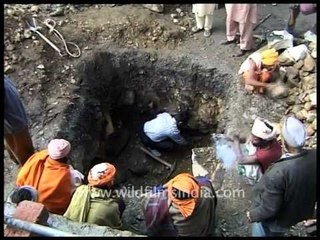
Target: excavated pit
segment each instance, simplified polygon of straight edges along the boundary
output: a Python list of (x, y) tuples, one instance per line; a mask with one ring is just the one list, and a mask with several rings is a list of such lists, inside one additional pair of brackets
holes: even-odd
[[(231, 76), (222, 72), (215, 68), (209, 68), (194, 62), (189, 57), (181, 57), (177, 58), (167, 55), (160, 55), (153, 53), (128, 50), (118, 50), (114, 52), (106, 51), (96, 52), (78, 64), (77, 78), (80, 84), (73, 94), (77, 96), (69, 105), (63, 114), (66, 118), (58, 134), (72, 141), (73, 150), (71, 154), (71, 161), (75, 168), (80, 170), (86, 175), (91, 166), (97, 163), (107, 161), (113, 163), (117, 168), (116, 187), (121, 188), (138, 188), (164, 183), (170, 170), (145, 154), (139, 149), (142, 145), (137, 134), (138, 128), (143, 122), (150, 118), (151, 106), (155, 104), (160, 108), (176, 111), (188, 108), (191, 116), (188, 122), (188, 130), (183, 132), (190, 141), (190, 145), (181, 151), (164, 154), (160, 157), (171, 163), (177, 161), (177, 166), (171, 177), (181, 172), (191, 172), (191, 149), (201, 147), (212, 147), (211, 133), (224, 131), (223, 121), (218, 121), (224, 116), (224, 103), (226, 96), (226, 91), (231, 82)], [(135, 225), (138, 218), (143, 219), (137, 203), (131, 199), (126, 199), (127, 207), (124, 216), (124, 224), (128, 230), (133, 230), (129, 227)], [(105, 136), (108, 112), (110, 114), (114, 128), (114, 132), (107, 140)]]

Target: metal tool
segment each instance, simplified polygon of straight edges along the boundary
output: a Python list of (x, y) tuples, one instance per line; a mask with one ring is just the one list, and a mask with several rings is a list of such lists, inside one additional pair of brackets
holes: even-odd
[[(46, 19), (44, 23), (49, 29), (49, 33), (51, 33), (53, 32), (63, 43), (65, 47), (67, 54), (73, 57), (80, 57), (81, 53), (81, 51), (79, 47), (74, 43), (70, 42), (65, 42), (65, 41), (62, 35), (55, 29), (54, 29), (56, 24), (54, 20), (50, 19)], [(61, 50), (51, 41), (46, 37), (39, 31), (39, 30), (43, 29), (37, 24), (37, 20), (34, 18), (32, 18), (32, 24), (28, 21), (26, 19), (26, 23), (30, 31), (31, 31), (38, 34), (41, 38), (49, 44), (54, 50), (58, 52), (60, 56), (65, 56), (65, 54), (62, 54)], [(77, 48), (78, 53), (76, 54), (72, 54), (69, 50), (67, 44), (72, 45)]]
[(4, 222), (9, 225), (13, 227), (17, 228), (34, 233), (35, 233), (41, 236), (49, 236), (51, 237), (56, 236), (61, 237), (80, 236), (78, 235), (74, 235), (74, 234), (61, 231), (60, 230), (45, 226), (26, 221), (11, 217), (7, 216), (4, 216)]
[(169, 167), (170, 171), (166, 178), (169, 178), (174, 171), (176, 167), (176, 161), (172, 164), (171, 164), (156, 156), (149, 151), (143, 147), (140, 147), (140, 151), (141, 150), (145, 153), (151, 157), (155, 160), (159, 162), (168, 167)]
[(60, 56), (64, 56), (61, 53), (60, 49), (53, 43), (40, 32), (38, 31), (43, 28), (39, 27), (35, 18), (32, 18), (33, 22), (33, 26), (32, 24), (30, 24), (27, 20), (26, 23), (28, 26), (29, 30), (36, 33), (44, 40), (53, 48), (58, 52)]

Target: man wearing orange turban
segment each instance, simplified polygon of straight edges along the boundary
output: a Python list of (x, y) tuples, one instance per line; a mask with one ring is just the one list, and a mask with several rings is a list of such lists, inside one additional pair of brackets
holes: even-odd
[(122, 226), (121, 217), (125, 207), (124, 201), (120, 198), (116, 197), (112, 189), (114, 182), (116, 171), (115, 167), (109, 163), (101, 163), (96, 165), (89, 171), (88, 178), (88, 185), (82, 185), (77, 188), (73, 196), (69, 206), (64, 216), (74, 221), (81, 222), (86, 222), (103, 226), (108, 226), (114, 228), (119, 228)]
[(142, 207), (144, 212), (147, 231), (147, 234), (151, 236), (213, 236), (215, 225), (215, 215), (217, 201), (215, 192), (209, 179), (204, 177), (194, 177), (187, 173), (181, 173), (164, 185), (163, 191), (154, 193), (147, 193), (142, 195)]
[(63, 139), (54, 139), (48, 144), (48, 148), (39, 152), (34, 153), (26, 162), (20, 170), (17, 178), (16, 185), (19, 187), (25, 185), (33, 186), (38, 192), (39, 197), (38, 201), (46, 206), (51, 213), (59, 214), (62, 215), (68, 207), (73, 192), (77, 185), (81, 184), (83, 177), (81, 173), (73, 169), (71, 165), (67, 164), (67, 157), (71, 149), (71, 146), (69, 142)]

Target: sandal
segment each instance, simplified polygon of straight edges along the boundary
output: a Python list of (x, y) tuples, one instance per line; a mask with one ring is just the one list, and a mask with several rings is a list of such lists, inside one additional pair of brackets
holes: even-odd
[(209, 30), (205, 30), (204, 33), (204, 37), (208, 38), (209, 36), (210, 38), (211, 32), (210, 30)]
[(236, 43), (237, 40), (235, 38), (234, 40), (228, 41), (228, 40), (221, 43), (221, 45), (229, 45), (235, 43)]
[(195, 27), (192, 27), (191, 31), (194, 33), (196, 33), (202, 30), (203, 29), (196, 27), (198, 26), (193, 26)]
[(241, 57), (245, 55), (247, 53), (251, 51), (249, 50), (243, 50), (239, 49), (241, 50), (236, 54), (233, 55), (233, 57)]

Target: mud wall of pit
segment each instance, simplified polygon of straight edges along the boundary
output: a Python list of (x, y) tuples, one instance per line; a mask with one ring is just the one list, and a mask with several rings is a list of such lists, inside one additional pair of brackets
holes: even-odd
[[(99, 140), (105, 129), (105, 121), (103, 113), (117, 107), (127, 100), (123, 98), (127, 90), (133, 90), (136, 94), (136, 104), (146, 105), (149, 99), (155, 96), (164, 102), (171, 102), (176, 108), (183, 108), (188, 105), (193, 98), (201, 95), (199, 102), (202, 103), (214, 98), (220, 99), (214, 107), (219, 108), (221, 104), (226, 97), (226, 91), (231, 83), (231, 76), (218, 70), (220, 69), (211, 67), (207, 68), (187, 57), (174, 57), (166, 54), (160, 55), (153, 53), (134, 50), (128, 50), (124, 49), (113, 51), (98, 51), (85, 57), (77, 66), (78, 71), (76, 76), (79, 82), (79, 88), (75, 90), (73, 94), (79, 96), (72, 101), (64, 112), (65, 119), (61, 125), (60, 130), (57, 134), (62, 136), (72, 141), (73, 150), (71, 156), (71, 161), (74, 166), (81, 171), (86, 172), (90, 166), (91, 161), (95, 158), (99, 147)], [(206, 103), (201, 107), (204, 109), (193, 109), (194, 114), (198, 115), (207, 110), (212, 111), (213, 107)], [(203, 121), (210, 127), (218, 124), (220, 115), (215, 112), (216, 119), (213, 121), (207, 119)], [(201, 105), (193, 105), (197, 107)]]

